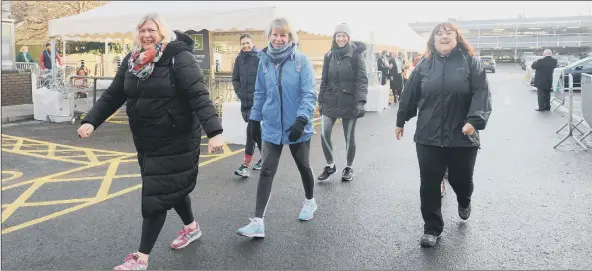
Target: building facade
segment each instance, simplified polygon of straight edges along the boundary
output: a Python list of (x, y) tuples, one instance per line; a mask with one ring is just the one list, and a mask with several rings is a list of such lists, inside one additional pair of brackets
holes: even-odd
[[(529, 54), (542, 55), (543, 49), (551, 49), (556, 54), (585, 54), (591, 51), (592, 43), (592, 16), (575, 16), (569, 17), (523, 18), (488, 20), (458, 21), (449, 20), (459, 27), (465, 38), (480, 55), (493, 55), (498, 62), (517, 62), (523, 54)], [(428, 38), (433, 28), (438, 22), (423, 22), (421, 23), (409, 23), (410, 27), (419, 34)]]

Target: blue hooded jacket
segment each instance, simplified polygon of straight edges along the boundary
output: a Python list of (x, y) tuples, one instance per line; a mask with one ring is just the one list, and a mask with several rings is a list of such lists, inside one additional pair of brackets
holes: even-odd
[[(267, 53), (267, 47), (258, 53), (259, 63), (254, 98), (254, 103), (251, 111), (250, 120), (262, 121), (262, 140), (276, 145), (293, 144), (309, 141), (313, 134), (312, 118), (317, 99), (316, 90), (316, 81), (312, 63), (307, 56), (295, 50), (276, 68)], [(294, 142), (289, 141), (290, 128), (299, 116), (305, 117), (308, 122), (301, 138)]]

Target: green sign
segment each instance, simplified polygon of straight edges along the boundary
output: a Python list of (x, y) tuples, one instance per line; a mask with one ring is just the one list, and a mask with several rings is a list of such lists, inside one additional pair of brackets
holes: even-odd
[(195, 43), (194, 48), (195, 50), (200, 51), (204, 49), (203, 38), (203, 34), (193, 34), (195, 35), (191, 35), (191, 36)]

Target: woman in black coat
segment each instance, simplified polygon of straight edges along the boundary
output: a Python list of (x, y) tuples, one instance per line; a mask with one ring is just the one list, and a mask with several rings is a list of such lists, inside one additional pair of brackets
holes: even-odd
[(341, 119), (346, 142), (347, 163), (340, 178), (344, 181), (351, 181), (354, 177), (352, 166), (356, 151), (355, 132), (357, 119), (364, 115), (364, 106), (366, 102), (368, 87), (368, 81), (365, 62), (363, 54), (366, 48), (364, 43), (351, 41), (351, 32), (347, 24), (341, 24), (336, 27), (334, 34), (331, 51), (327, 53), (324, 59), (321, 84), (318, 100), (321, 117), (321, 135), (322, 147), (327, 163), (318, 179), (322, 181), (326, 180), (338, 170), (333, 159), (333, 149), (331, 138), (333, 127), (337, 119)]
[(130, 254), (115, 270), (146, 270), (148, 263), (148, 257), (165, 222), (167, 210), (174, 208), (185, 225), (171, 244), (172, 249), (181, 249), (201, 236), (201, 231), (193, 216), (189, 195), (195, 187), (198, 170), (202, 126), (209, 139), (208, 148), (210, 152), (219, 150), (223, 147), (222, 128), (218, 118), (216, 109), (211, 100), (198, 64), (193, 55), (194, 41), (184, 33), (168, 31), (166, 26), (157, 14), (149, 14), (141, 20), (136, 29), (136, 46), (133, 51), (125, 57), (114, 78), (113, 82), (84, 119), (77, 133), (82, 138), (86, 138), (127, 101), (126, 111), (135, 146), (137, 150), (142, 179), (142, 189), (141, 210), (143, 219), (141, 240), (138, 252)]
[(405, 87), (401, 97), (395, 131), (398, 140), (403, 136), (404, 124), (412, 118), (418, 116), (414, 140), (416, 144), (421, 183), (420, 190), (421, 210), (424, 221), (424, 233), (420, 240), (422, 246), (434, 247), (443, 230), (444, 224), (441, 212), (441, 183), (448, 168), (448, 182), (457, 195), (458, 213), (461, 219), (467, 220), (471, 213), (471, 198), (473, 191), (473, 172), (480, 143), (478, 130), (484, 130), (492, 110), (491, 95), (484, 67), (455, 25), (448, 23), (441, 23), (434, 28), (429, 39), (425, 58), (418, 63)]
[[(248, 121), (250, 116), (252, 105), (253, 107), (254, 96), (259, 60), (256, 54), (260, 51), (253, 44), (251, 35), (247, 33), (240, 36), (241, 51), (236, 58), (233, 71), (232, 80), (234, 90), (241, 103), (241, 111), (243, 119), (247, 124), (245, 154), (243, 164), (234, 173), (239, 176), (246, 178), (250, 176), (249, 168), (251, 164), (255, 146), (261, 151), (261, 135), (253, 137), (253, 123)], [(261, 170), (261, 160), (259, 160), (252, 169), (256, 170)], [(256, 130), (254, 131), (260, 131), (260, 129)]]

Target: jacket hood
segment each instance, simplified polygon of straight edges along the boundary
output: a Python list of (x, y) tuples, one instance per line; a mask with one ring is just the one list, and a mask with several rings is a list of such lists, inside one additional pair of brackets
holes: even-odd
[(354, 50), (359, 51), (357, 52), (362, 52), (366, 51), (367, 48), (365, 43), (364, 43), (360, 41), (353, 41), (352, 43), (354, 46)]
[(163, 53), (163, 56), (161, 57), (161, 61), (171, 59), (179, 53), (183, 51), (188, 51), (193, 54), (194, 52), (194, 47), (195, 43), (193, 39), (188, 35), (184, 33), (178, 31), (174, 31), (176, 38), (169, 43)]

